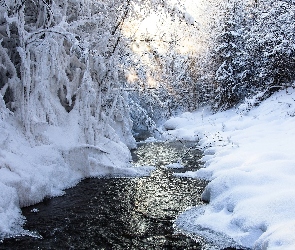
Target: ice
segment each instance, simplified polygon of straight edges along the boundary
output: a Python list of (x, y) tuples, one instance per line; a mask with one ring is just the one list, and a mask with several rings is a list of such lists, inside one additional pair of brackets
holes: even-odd
[[(178, 228), (188, 234), (200, 234), (224, 247), (229, 246), (240, 246), (255, 249), (295, 249), (295, 197), (295, 156), (294, 152), (295, 130), (295, 104), (294, 100), (295, 92), (293, 88), (275, 94), (263, 102), (257, 107), (246, 108), (246, 103), (239, 108), (213, 114), (206, 110), (180, 116), (169, 120), (163, 126), (165, 137), (179, 139), (185, 137), (191, 140), (199, 140), (199, 148), (205, 151), (202, 159), (205, 167), (195, 172), (181, 173), (177, 175), (208, 179), (210, 182), (201, 197), (210, 204), (190, 209), (181, 215), (175, 222)], [(256, 102), (247, 99), (247, 103)]]

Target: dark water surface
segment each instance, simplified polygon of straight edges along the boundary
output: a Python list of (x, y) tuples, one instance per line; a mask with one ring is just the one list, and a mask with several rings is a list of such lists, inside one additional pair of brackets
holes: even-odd
[(185, 170), (167, 169), (162, 167), (176, 161), (181, 158), (186, 170), (191, 169), (198, 169), (197, 161), (200, 157), (201, 151), (189, 149), (193, 144), (178, 142), (172, 143), (150, 143), (140, 145), (133, 155), (135, 165), (153, 165), (157, 167), (150, 177), (130, 178), (86, 179), (80, 182), (76, 187), (66, 190), (66, 194), (63, 196), (45, 200), (41, 203), (22, 209), (24, 215), (27, 219), (25, 229), (36, 232), (40, 237), (21, 236), (11, 239), (7, 239), (0, 245), (0, 249), (212, 249), (202, 239), (196, 242), (185, 236), (176, 232), (173, 228), (173, 222), (177, 215), (188, 207), (201, 204), (200, 195), (207, 182), (188, 178), (178, 178), (173, 176), (173, 172), (179, 172)]

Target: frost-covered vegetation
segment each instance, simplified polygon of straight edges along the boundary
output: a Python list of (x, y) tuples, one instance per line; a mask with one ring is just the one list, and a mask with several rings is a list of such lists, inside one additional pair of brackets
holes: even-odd
[(73, 185), (83, 178), (91, 176), (147, 174), (148, 168), (138, 169), (130, 169), (131, 156), (128, 148), (135, 147), (135, 141), (131, 133), (132, 127), (126, 94), (123, 90), (120, 61), (120, 49), (125, 46), (120, 27), (130, 10), (130, 1), (118, 3), (111, 1), (19, 1), (8, 0), (0, 2), (0, 119), (0, 219), (0, 238), (22, 232), (21, 226), (23, 222), (19, 208), (41, 201), (44, 197), (62, 194), (62, 190)]
[(116, 133), (124, 143), (132, 147), (134, 143), (131, 134), (131, 127), (125, 95), (122, 91), (119, 78), (119, 64), (116, 49), (116, 40), (120, 35), (111, 34), (119, 31), (113, 30), (116, 25), (115, 17), (120, 15), (114, 10), (120, 7), (124, 14), (125, 5), (114, 6), (110, 3), (104, 3), (93, 1), (7, 1), (2, 3), (1, 10), (1, 57), (2, 65), (0, 86), (2, 95), (8, 109), (23, 123), (26, 134), (36, 143), (39, 139), (36, 134), (36, 127), (45, 124), (59, 126), (67, 122), (66, 117), (76, 113), (80, 131), (80, 142), (95, 145), (99, 142), (101, 136), (110, 138)]
[[(204, 106), (210, 106), (215, 112), (233, 107), (248, 99), (254, 100), (248, 108), (255, 106), (278, 90), (294, 86), (294, 68), (295, 60), (294, 37), (294, 1), (279, 1), (249, 0), (245, 1), (235, 0), (197, 1), (194, 5), (191, 1), (187, 1), (179, 8), (174, 7), (174, 11), (182, 10), (183, 15), (171, 16), (157, 10), (158, 19), (154, 19), (144, 16), (140, 21), (147, 19), (148, 24), (155, 22), (155, 28), (148, 28), (144, 22), (143, 29), (133, 33), (134, 40), (129, 40), (134, 52), (132, 59), (127, 68), (132, 70), (129, 79), (129, 85), (137, 90), (130, 93), (132, 104), (132, 117), (136, 117), (136, 124), (140, 122), (140, 117), (147, 117), (146, 127), (151, 128), (153, 123), (184, 111), (191, 111)], [(182, 17), (190, 17), (189, 20)]]
[(217, 110), (230, 108), (247, 98), (257, 95), (257, 99), (256, 104), (265, 99), (278, 90), (293, 86), (295, 77), (294, 68), (295, 59), (294, 36), (294, 11), (295, 5), (294, 1), (285, 0), (281, 1), (267, 1), (263, 0), (251, 1), (227, 1), (221, 7), (222, 13), (219, 26), (214, 40), (215, 48), (212, 52), (212, 60), (214, 65), (213, 78), (214, 87), (213, 96), (210, 101), (211, 105)]
[(55, 1), (39, 0), (0, 0), (0, 145), (0, 183), (1, 187), (0, 200), (0, 239), (9, 235), (22, 232), (21, 226), (23, 222), (19, 208), (41, 201), (44, 197), (62, 194), (62, 190), (73, 185), (82, 178), (93, 176), (146, 174), (150, 168), (131, 169), (130, 164), (131, 156), (128, 149), (136, 146), (132, 133), (131, 109), (134, 118), (139, 111), (143, 111), (151, 122), (149, 111), (138, 103), (129, 108), (129, 100), (126, 90), (128, 86), (125, 73), (129, 62), (139, 64), (135, 60), (135, 55), (129, 45), (131, 37), (123, 34), (123, 28), (127, 21), (138, 18), (138, 8), (144, 10), (143, 17), (160, 8), (169, 16), (193, 23), (193, 19), (187, 13), (161, 1), (125, 1), (59, 0)]
[[(240, 1), (236, 0), (224, 1), (199, 1), (198, 3), (165, 1), (118, 1), (14, 1), (2, 0), (1, 5), (1, 88), (2, 116), (5, 112), (5, 106), (21, 120), (27, 133), (34, 137), (34, 130), (37, 124), (43, 123), (60, 126), (66, 113), (78, 113), (83, 140), (87, 143), (95, 145), (101, 135), (108, 137), (113, 129), (123, 142), (132, 147), (134, 143), (131, 135), (130, 106), (135, 128), (152, 127), (157, 121), (183, 111), (191, 111), (201, 106), (208, 105), (217, 111), (232, 107), (250, 97), (257, 96), (257, 103), (266, 98), (276, 91), (294, 85), (294, 3), (290, 1)], [(128, 90), (129, 97), (124, 90)]]

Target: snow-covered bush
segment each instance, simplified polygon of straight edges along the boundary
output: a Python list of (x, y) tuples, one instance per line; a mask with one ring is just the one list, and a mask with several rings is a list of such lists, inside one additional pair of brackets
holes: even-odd
[(20, 1), (3, 3), (1, 7), (2, 16), (0, 58), (2, 63), (0, 88), (7, 107), (11, 109), (23, 124), (28, 135), (34, 137), (34, 129), (38, 123), (59, 126), (65, 122), (66, 113), (79, 112), (79, 123), (82, 133), (80, 138), (81, 142), (95, 145), (101, 136), (112, 134), (114, 129), (122, 141), (133, 148), (134, 144), (131, 133), (131, 122), (128, 111), (126, 96), (121, 89), (118, 76), (119, 66), (116, 40), (121, 37), (120, 31), (116, 31), (117, 19), (121, 13), (116, 13), (116, 8), (122, 8), (122, 13), (129, 8), (128, 4), (107, 2), (91, 1), (71, 1), (61, 0), (45, 2), (46, 1)]
[(120, 85), (119, 74), (119, 41), (122, 37), (120, 30), (115, 30), (122, 15), (129, 8), (126, 2), (69, 0), (45, 1), (41, 0), (33, 1), (8, 0), (0, 2), (0, 185), (1, 189), (0, 200), (0, 241), (5, 237), (16, 234), (26, 234), (21, 227), (23, 223), (20, 208), (40, 201), (44, 198), (63, 194), (63, 189), (73, 186), (83, 178), (93, 176), (118, 175), (137, 175), (139, 170), (130, 169), (131, 156), (127, 146), (134, 147), (135, 141), (131, 133), (132, 128), (126, 94)]

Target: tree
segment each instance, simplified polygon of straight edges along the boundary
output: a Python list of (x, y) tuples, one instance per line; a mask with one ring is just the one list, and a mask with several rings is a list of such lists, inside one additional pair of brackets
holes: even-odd
[(256, 87), (256, 91), (263, 91), (265, 94), (262, 99), (266, 98), (274, 92), (280, 89), (292, 86), (295, 78), (294, 68), (295, 64), (294, 38), (294, 15), (295, 3), (292, 1), (285, 0), (287, 1), (259, 1), (255, 9), (255, 19), (251, 28), (246, 45), (250, 55), (254, 62), (252, 66), (253, 70), (253, 75), (252, 84)]
[(247, 13), (246, 11), (247, 7), (246, 3), (234, 0), (232, 1), (227, 1), (222, 5), (222, 18), (220, 21), (220, 25), (221, 29), (218, 33), (215, 39), (216, 47), (213, 57), (216, 67), (214, 71), (215, 78), (214, 79), (213, 105), (212, 105), (215, 110), (225, 110), (236, 105), (248, 95), (247, 83), (246, 79), (249, 73), (247, 66), (249, 60), (247, 51), (244, 50), (245, 43), (245, 39), (248, 30), (247, 26), (248, 24), (246, 19)]
[[(219, 16), (214, 23), (218, 25), (212, 27), (213, 38), (211, 40), (211, 45), (208, 59), (212, 61), (205, 63), (207, 69), (204, 73), (202, 79), (206, 79), (202, 84), (208, 87), (208, 92), (204, 93), (208, 98), (206, 102), (216, 111), (223, 110), (233, 107), (248, 98), (256, 98), (256, 104), (268, 97), (277, 90), (288, 87), (294, 86), (294, 34), (293, 30), (294, 28), (294, 5), (293, 1), (248, 1), (230, 0), (217, 3), (220, 9)], [(210, 89), (210, 84), (213, 85)]]
[[(137, 128), (146, 129), (151, 129), (165, 119), (171, 116), (182, 112), (195, 110), (198, 106), (198, 99), (200, 99), (201, 94), (196, 83), (196, 77), (202, 65), (203, 57), (199, 57), (201, 53), (206, 54), (208, 30), (206, 30), (211, 21), (201, 16), (208, 17), (209, 14), (202, 10), (200, 15), (193, 13), (192, 8), (197, 3), (190, 2), (189, 9), (184, 4), (178, 3), (174, 6), (165, 6), (161, 5), (156, 9), (147, 13), (143, 12), (138, 18), (139, 22), (132, 25), (137, 27), (134, 32), (130, 34), (131, 51), (127, 66), (128, 86), (134, 90), (129, 93), (131, 101), (132, 116)], [(208, 2), (197, 5), (197, 10), (208, 4)], [(192, 14), (202, 21), (203, 26), (195, 20)]]
[(99, 141), (100, 136), (112, 137), (114, 129), (121, 139), (130, 146), (135, 146), (131, 134), (131, 122), (128, 110), (126, 96), (123, 92), (118, 79), (119, 63), (118, 53), (119, 41), (122, 37), (120, 27), (130, 10), (130, 1), (115, 4), (111, 1), (46, 1), (22, 1), (6, 1), (1, 8), (1, 34), (2, 38), (0, 51), (2, 64), (0, 88), (2, 95), (7, 107), (23, 122), (27, 135), (34, 138), (35, 128), (40, 123), (58, 126), (65, 122), (66, 113), (78, 114), (79, 123), (82, 133), (80, 137), (81, 143), (85, 142), (94, 145)]

